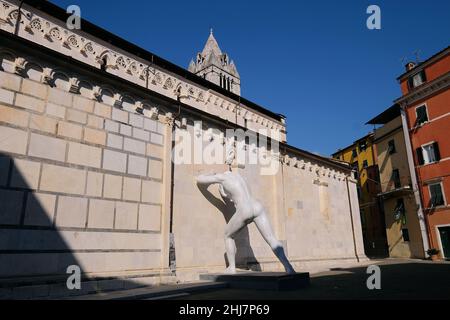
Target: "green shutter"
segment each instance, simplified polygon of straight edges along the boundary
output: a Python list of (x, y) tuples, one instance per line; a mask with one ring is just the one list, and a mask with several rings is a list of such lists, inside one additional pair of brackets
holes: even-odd
[(433, 144), (433, 148), (435, 156), (436, 161), (440, 161), (441, 157), (440, 156), (440, 152), (439, 147), (437, 142), (434, 142)]
[(442, 191), (441, 186), (440, 184), (433, 184), (435, 185), (430, 185), (430, 189), (431, 201), (432, 206), (437, 206), (442, 205), (444, 204), (444, 200)]
[(419, 166), (420, 165), (423, 165), (424, 163), (423, 151), (421, 147), (420, 147), (416, 149), (416, 153), (418, 161)]

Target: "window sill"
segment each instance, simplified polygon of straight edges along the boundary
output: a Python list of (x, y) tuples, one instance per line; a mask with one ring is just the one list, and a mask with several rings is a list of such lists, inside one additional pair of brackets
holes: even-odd
[(439, 211), (444, 210), (450, 208), (450, 206), (445, 204), (444, 205), (440, 205), (438, 206), (425, 208), (426, 211), (434, 211), (438, 210)]
[(414, 131), (418, 129), (423, 127), (425, 125), (429, 123), (431, 121), (427, 120), (429, 121), (426, 121), (418, 125), (416, 125), (410, 129), (410, 131)]
[(421, 165), (415, 167), (417, 168), (421, 168), (431, 165), (440, 163), (440, 161), (435, 161), (433, 162), (428, 163)]

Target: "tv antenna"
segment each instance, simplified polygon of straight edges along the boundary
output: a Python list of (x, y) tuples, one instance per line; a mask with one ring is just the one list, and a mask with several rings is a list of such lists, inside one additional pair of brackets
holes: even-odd
[(407, 57), (403, 56), (400, 60), (403, 66), (406, 65), (407, 61), (408, 61)]
[(419, 63), (421, 50), (419, 49), (417, 50), (416, 50), (413, 52), (415, 56), (416, 60), (416, 63)]

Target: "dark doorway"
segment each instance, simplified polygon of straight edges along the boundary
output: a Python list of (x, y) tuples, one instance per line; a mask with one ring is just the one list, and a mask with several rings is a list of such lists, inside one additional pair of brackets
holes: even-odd
[(443, 257), (447, 260), (450, 260), (450, 226), (445, 226), (447, 227), (440, 227), (438, 228), (440, 236), (442, 248), (443, 252), (442, 253)]

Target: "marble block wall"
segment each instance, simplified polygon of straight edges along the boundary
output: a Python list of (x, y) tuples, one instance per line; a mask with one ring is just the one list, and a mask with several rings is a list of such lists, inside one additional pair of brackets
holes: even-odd
[(164, 196), (164, 149), (166, 125), (158, 120), (147, 117), (123, 106), (112, 106), (114, 101), (107, 96), (97, 99), (87, 97), (78, 92), (72, 93), (70, 85), (62, 76), (51, 85), (41, 82), (40, 67), (29, 68), (19, 75), (13, 73), (7, 59), (3, 59), (0, 78), (0, 277), (65, 274), (67, 266), (74, 264), (79, 265), (85, 274), (93, 274), (131, 270), (160, 270), (162, 266), (162, 208)]

